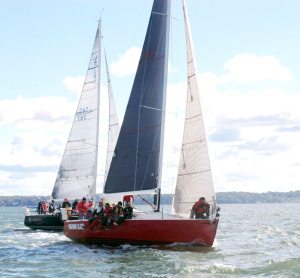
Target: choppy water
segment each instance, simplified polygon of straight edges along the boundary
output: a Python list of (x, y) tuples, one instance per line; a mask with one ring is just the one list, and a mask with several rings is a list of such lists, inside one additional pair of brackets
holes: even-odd
[(23, 208), (0, 208), (0, 277), (125, 277), (300, 277), (300, 204), (254, 204), (252, 205), (222, 205), (221, 216), (216, 242), (212, 248), (171, 246), (165, 247), (137, 247), (126, 245), (117, 248), (89, 246), (73, 243), (61, 233), (33, 231), (23, 227)]

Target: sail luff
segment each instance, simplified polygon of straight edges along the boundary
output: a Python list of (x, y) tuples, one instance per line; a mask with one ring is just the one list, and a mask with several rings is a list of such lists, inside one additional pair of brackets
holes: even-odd
[(173, 212), (183, 216), (188, 216), (193, 203), (201, 196), (205, 197), (207, 201), (214, 205), (215, 199), (213, 184), (209, 159), (205, 132), (199, 94), (193, 48), (192, 40), (185, 0), (183, 1), (184, 24), (186, 37), (187, 57), (187, 90), (186, 111), (183, 140), (175, 192), (173, 203)]
[(101, 22), (99, 22), (89, 63), (84, 83), (72, 125), (64, 151), (52, 193), (52, 199), (59, 199), (67, 198), (71, 199), (80, 198), (84, 196), (93, 196), (96, 192), (97, 162), (98, 150), (99, 116), (100, 90), (100, 76), (101, 44), (100, 40)]

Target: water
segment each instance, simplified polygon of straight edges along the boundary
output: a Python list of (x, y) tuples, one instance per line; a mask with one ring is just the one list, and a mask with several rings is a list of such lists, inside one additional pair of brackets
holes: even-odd
[(75, 243), (64, 237), (63, 233), (52, 232), (32, 231), (23, 226), (23, 208), (0, 208), (0, 277), (121, 277), (262, 277), (300, 277), (300, 204), (294, 203), (292, 204), (262, 204), (240, 205), (222, 205), (221, 217), (215, 244), (212, 248), (178, 246), (156, 247), (136, 247), (128, 245), (124, 245), (117, 248), (92, 246), (87, 246)]

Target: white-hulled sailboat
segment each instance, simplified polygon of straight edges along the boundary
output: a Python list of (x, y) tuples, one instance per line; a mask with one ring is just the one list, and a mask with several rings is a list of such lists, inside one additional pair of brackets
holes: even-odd
[[(200, 104), (191, 39), (185, 1), (183, 5), (186, 38), (188, 75), (187, 80), (187, 97), (185, 123), (180, 162), (173, 206), (173, 214), (167, 214), (160, 212), (159, 202), (160, 198), (162, 161), (166, 96), (170, 14), (171, 0), (154, 0), (146, 36), (133, 86), (116, 146), (104, 188), (105, 195), (113, 198), (114, 194), (123, 195), (147, 193), (151, 192), (156, 195), (153, 213), (136, 213), (132, 219), (126, 219), (122, 224), (106, 229), (100, 224), (90, 229), (88, 220), (66, 221), (64, 225), (64, 232), (66, 236), (75, 241), (87, 243), (116, 245), (125, 243), (134, 244), (157, 244), (188, 243), (211, 246), (214, 241), (218, 224), (218, 215), (216, 209), (215, 197)], [(201, 196), (205, 197), (210, 206), (210, 214), (208, 219), (189, 219), (192, 205)]]

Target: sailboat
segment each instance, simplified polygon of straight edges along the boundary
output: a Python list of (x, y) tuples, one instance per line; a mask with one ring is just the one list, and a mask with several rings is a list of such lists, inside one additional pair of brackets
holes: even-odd
[[(104, 188), (105, 196), (123, 195), (124, 197), (152, 192), (154, 196), (152, 213), (135, 212), (133, 219), (126, 219), (122, 224), (106, 229), (100, 224), (96, 227), (90, 228), (88, 220), (69, 220), (64, 223), (64, 234), (69, 238), (75, 241), (85, 243), (114, 245), (125, 244), (144, 245), (181, 243), (212, 246), (215, 238), (219, 219), (219, 215), (217, 212), (210, 165), (199, 97), (189, 24), (185, 1), (183, 1), (183, 10), (185, 27), (187, 54), (187, 96), (184, 132), (176, 188), (174, 196), (172, 213), (167, 214), (160, 210), (160, 194), (162, 186), (162, 158), (163, 150), (167, 75), (170, 15), (171, 0), (154, 0), (147, 31), (136, 74), (118, 139)], [(200, 196), (205, 197), (210, 206), (209, 219), (191, 219), (190, 214), (193, 204)]]
[[(93, 198), (96, 193), (97, 172), (98, 158), (99, 132), (100, 98), (101, 48), (101, 21), (99, 21), (92, 51), (83, 87), (69, 136), (57, 175), (53, 190), (51, 195), (53, 200), (61, 201), (65, 198), (71, 200), (83, 198), (81, 197)], [(110, 165), (119, 130), (118, 116), (116, 110), (108, 68), (106, 65), (109, 107), (108, 138), (106, 158), (106, 172)], [(31, 214), (26, 210), (24, 222), (25, 226), (35, 229), (50, 230), (63, 230), (63, 222), (64, 218), (61, 213), (53, 214)], [(105, 61), (107, 66), (107, 59), (105, 54)]]

